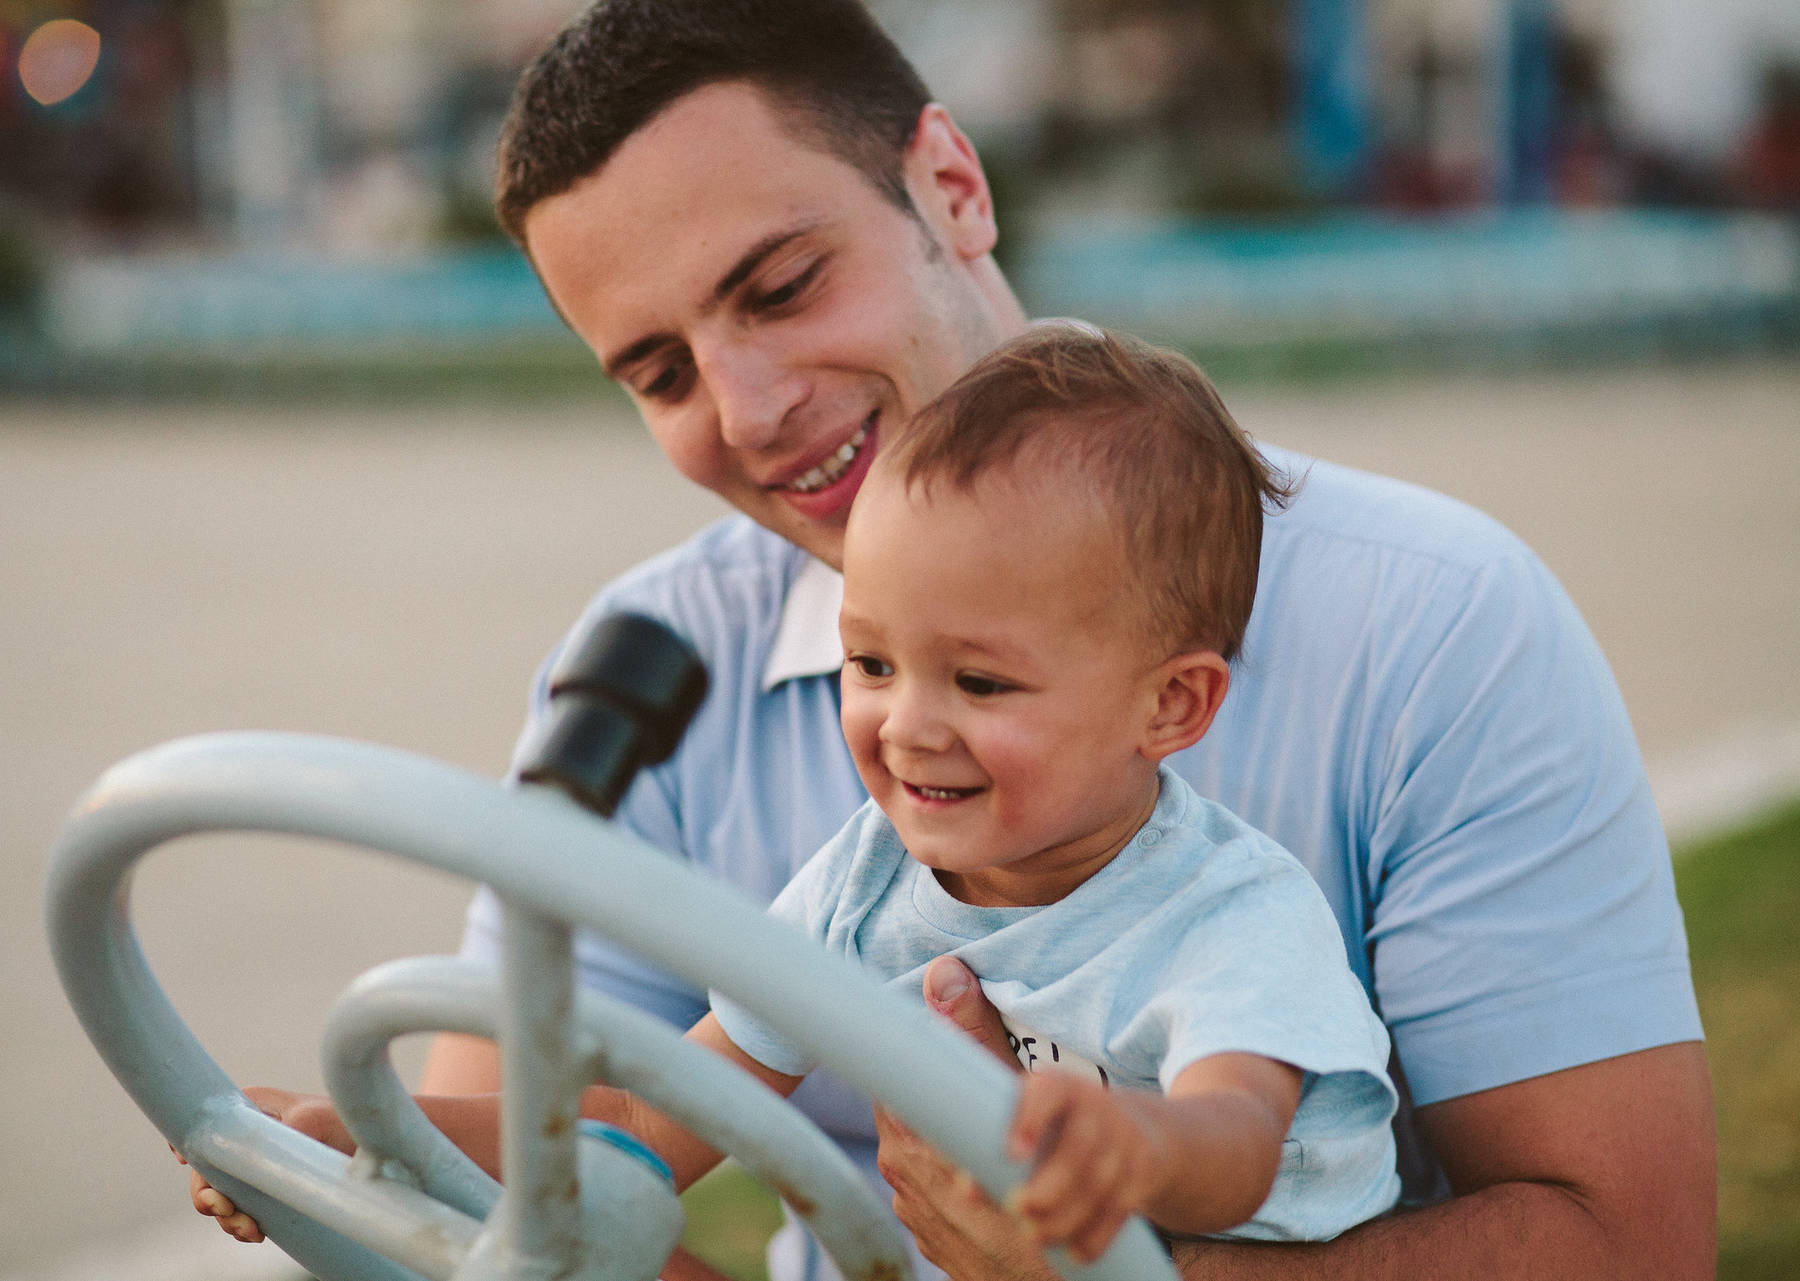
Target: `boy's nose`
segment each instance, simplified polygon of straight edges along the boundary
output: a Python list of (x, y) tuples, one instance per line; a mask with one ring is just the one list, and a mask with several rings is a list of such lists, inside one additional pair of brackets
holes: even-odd
[(948, 720), (942, 715), (935, 699), (915, 689), (901, 689), (894, 692), (879, 732), (882, 743), (897, 749), (930, 752), (942, 752), (954, 745), (956, 735)]

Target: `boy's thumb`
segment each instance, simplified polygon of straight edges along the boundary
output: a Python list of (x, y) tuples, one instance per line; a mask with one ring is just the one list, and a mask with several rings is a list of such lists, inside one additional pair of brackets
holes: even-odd
[(929, 1008), (954, 1023), (965, 1033), (1007, 1065), (1018, 1069), (1017, 1059), (1010, 1047), (997, 1010), (987, 1001), (973, 973), (959, 960), (946, 956), (932, 960), (923, 977), (923, 994)]

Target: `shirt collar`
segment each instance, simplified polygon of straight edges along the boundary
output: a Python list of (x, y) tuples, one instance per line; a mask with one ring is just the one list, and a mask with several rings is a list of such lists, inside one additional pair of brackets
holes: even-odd
[(843, 653), (838, 630), (838, 617), (842, 602), (843, 584), (842, 575), (815, 557), (806, 555), (787, 590), (775, 638), (762, 675), (762, 691), (766, 693), (788, 680), (835, 673), (842, 667)]

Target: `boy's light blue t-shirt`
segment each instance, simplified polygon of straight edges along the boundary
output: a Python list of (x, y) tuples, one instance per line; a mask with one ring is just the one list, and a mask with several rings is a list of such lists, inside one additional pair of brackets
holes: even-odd
[[(890, 822), (870, 803), (798, 873), (770, 909), (832, 952), (852, 958), (907, 997), (918, 1001), (924, 966), (937, 955), (956, 954), (976, 972), (1032, 1067), (1098, 1071), (1111, 1087), (1166, 1091), (1186, 1066), (1220, 1052), (1254, 1053), (1294, 1064), (1306, 1073), (1302, 1098), (1271, 1194), (1255, 1218), (1227, 1235), (1265, 1240), (1323, 1240), (1392, 1207), (1399, 1190), (1391, 1125), (1397, 1097), (1387, 1078), (1388, 1036), (1347, 964), (1335, 919), (1315, 883), (1289, 853), (1164, 769), (1153, 815), (1120, 855), (1062, 901), (1038, 907), (981, 907), (960, 902), (906, 852)], [(802, 1076), (816, 1066), (810, 1056), (716, 991), (712, 1009), (735, 1044), (775, 1070)]]

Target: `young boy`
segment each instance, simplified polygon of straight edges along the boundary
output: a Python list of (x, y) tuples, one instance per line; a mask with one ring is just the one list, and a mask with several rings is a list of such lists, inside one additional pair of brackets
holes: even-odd
[[(933, 957), (954, 952), (980, 976), (1029, 1072), (1009, 1134), (1015, 1156), (1034, 1167), (1010, 1203), (1037, 1238), (1088, 1261), (1102, 1253), (1128, 1214), (1143, 1213), (1169, 1235), (1223, 1234), (1262, 1239), (1325, 1239), (1389, 1209), (1396, 1199), (1387, 1036), (1348, 967), (1334, 917), (1306, 871), (1276, 844), (1195, 793), (1160, 762), (1202, 738), (1224, 697), (1255, 594), (1263, 507), (1287, 496), (1198, 370), (1180, 357), (1083, 327), (1046, 324), (996, 350), (923, 412), (877, 459), (851, 514), (844, 551), (842, 727), (871, 802), (800, 872), (770, 910), (912, 994)], [(715, 993), (712, 1012), (689, 1033), (786, 1094), (814, 1064), (736, 1005)], [(660, 1152), (683, 1188), (718, 1161), (719, 1153), (628, 1094), (596, 1087), (583, 1110), (634, 1131)], [(449, 1135), (492, 1169), (498, 1109), (487, 1099), (421, 1100)], [(194, 1204), (232, 1230), (232, 1206), (197, 1184)]]

